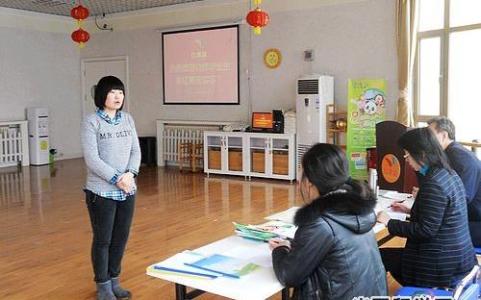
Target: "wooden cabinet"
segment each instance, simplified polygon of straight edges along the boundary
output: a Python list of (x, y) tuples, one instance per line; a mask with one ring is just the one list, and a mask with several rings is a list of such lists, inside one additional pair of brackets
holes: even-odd
[(253, 176), (260, 177), (291, 180), (295, 180), (295, 134), (248, 133), (242, 132), (204, 132), (204, 169), (207, 174), (214, 173), (218, 174), (241, 175), (249, 178)]
[(295, 179), (295, 146), (294, 135), (284, 134), (250, 134), (247, 138), (247, 147), (250, 154), (250, 168), (248, 176), (252, 176), (291, 180)]
[(237, 175), (244, 175), (245, 155), (243, 147), (244, 141), (244, 137), (233, 133), (232, 134), (221, 132), (204, 132), (204, 169), (208, 173), (223, 173)]

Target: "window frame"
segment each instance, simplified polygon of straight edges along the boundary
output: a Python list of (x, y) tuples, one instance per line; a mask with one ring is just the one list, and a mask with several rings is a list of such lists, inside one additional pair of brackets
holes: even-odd
[[(440, 115), (449, 116), (449, 101), (448, 97), (449, 93), (449, 47), (451, 33), (457, 32), (461, 32), (470, 30), (481, 29), (481, 23), (452, 27), (450, 27), (450, 0), (444, 0), (444, 21), (443, 28), (439, 29), (423, 31), (418, 31), (416, 43), (420, 45), (421, 40), (429, 38), (438, 37), (440, 38), (440, 72), (439, 76), (440, 86), (440, 93), (439, 106)], [(413, 106), (415, 123), (425, 122), (436, 116), (434, 115), (423, 115), (419, 113), (420, 108), (419, 101), (419, 73), (420, 63), (419, 59), (420, 55), (420, 47), (416, 47), (416, 51), (413, 74)]]

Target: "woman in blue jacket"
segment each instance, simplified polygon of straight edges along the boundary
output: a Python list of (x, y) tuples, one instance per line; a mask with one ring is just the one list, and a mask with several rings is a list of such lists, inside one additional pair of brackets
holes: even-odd
[(405, 248), (385, 248), (381, 249), (382, 260), (387, 270), (400, 284), (425, 287), (454, 287), (458, 281), (470, 271), (476, 262), (468, 227), (467, 211), (464, 188), (460, 178), (450, 167), (447, 159), (440, 145), (429, 128), (418, 128), (409, 131), (402, 135), (398, 142), (400, 147), (405, 150), (405, 158), (418, 174), (419, 189), (414, 204), (411, 209), (399, 204), (393, 207), (410, 214), (410, 221), (391, 220), (385, 212), (378, 213), (378, 221), (386, 225), (391, 235), (407, 238)]
[(350, 179), (345, 155), (339, 147), (329, 144), (315, 144), (304, 156), (302, 161), (303, 175), (300, 184), (300, 190), (306, 205), (295, 214), (295, 223), (298, 227), (293, 241), (271, 240), (270, 245), (273, 250), (272, 255), (274, 271), (280, 282), (289, 287), (295, 287), (293, 299), (352, 299), (358, 296), (382, 296), (387, 295), (386, 275), (372, 228), (377, 220), (373, 209), (376, 203), (372, 192), (365, 183)]

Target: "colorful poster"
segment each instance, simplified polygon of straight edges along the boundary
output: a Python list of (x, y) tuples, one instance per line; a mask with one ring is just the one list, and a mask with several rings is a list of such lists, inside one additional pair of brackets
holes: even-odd
[(386, 85), (386, 81), (381, 79), (367, 79), (363, 80), (349, 80), (348, 87), (348, 111), (347, 142), (347, 155), (349, 163), (349, 171), (352, 178), (359, 179), (367, 179), (368, 175), (367, 169), (366, 152), (366, 148), (372, 147), (376, 146), (375, 125), (385, 119)]

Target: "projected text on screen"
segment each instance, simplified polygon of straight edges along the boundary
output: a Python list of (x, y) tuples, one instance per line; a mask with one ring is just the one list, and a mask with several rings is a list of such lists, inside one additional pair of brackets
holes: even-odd
[(238, 25), (222, 27), (163, 33), (163, 76), (164, 104), (239, 104)]

